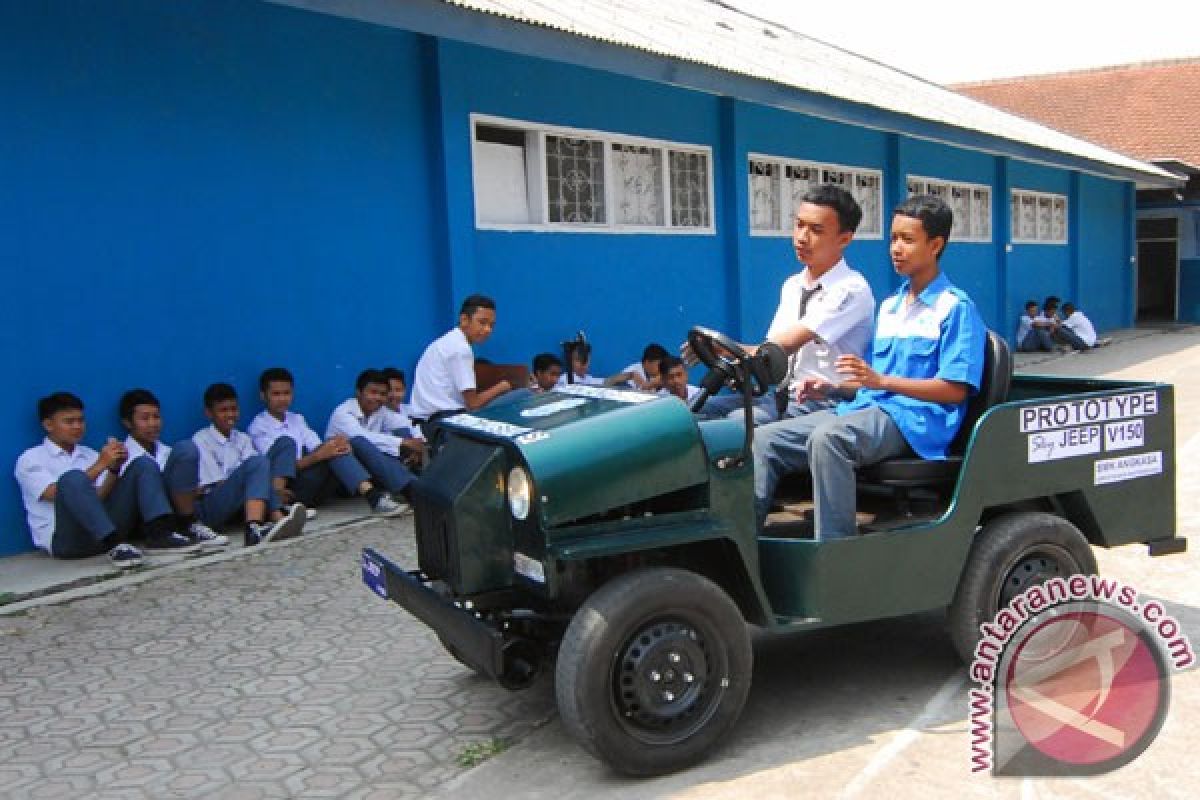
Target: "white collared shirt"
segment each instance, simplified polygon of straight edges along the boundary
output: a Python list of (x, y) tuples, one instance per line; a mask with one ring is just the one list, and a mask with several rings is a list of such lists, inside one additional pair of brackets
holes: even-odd
[[(54, 502), (41, 499), (43, 493), (66, 472), (73, 469), (85, 470), (94, 465), (99, 456), (98, 452), (80, 443), (69, 453), (46, 437), (41, 444), (27, 450), (17, 459), (14, 473), (20, 487), (32, 539), (35, 546), (49, 553), (56, 523)], [(97, 488), (102, 484), (106, 476), (103, 472), (95, 481)]]
[(350, 398), (335, 408), (331, 415), (326, 432), (326, 438), (342, 435), (348, 438), (361, 437), (365, 438), (377, 447), (380, 451), (399, 458), (403, 439), (391, 433), (390, 425), (398, 419), (398, 414), (384, 406), (369, 416), (365, 414), (356, 398)]
[(317, 434), (308, 426), (303, 416), (287, 410), (282, 421), (264, 410), (253, 419), (247, 431), (257, 452), (265, 455), (280, 436), (289, 436), (296, 444), (296, 455), (298, 459), (320, 447), (321, 441)]
[(247, 434), (235, 429), (231, 431), (230, 435), (227, 439), (212, 424), (194, 434), (192, 438), (199, 451), (198, 485), (204, 487), (223, 481), (246, 460), (257, 454), (250, 438)]
[(1086, 344), (1090, 347), (1094, 346), (1097, 340), (1097, 334), (1093, 325), (1090, 320), (1080, 310), (1074, 310), (1070, 317), (1067, 317), (1061, 324), (1071, 330)]
[(433, 342), (426, 348), (416, 366), (411, 396), (411, 410), (413, 415), (424, 420), (439, 412), (464, 409), (466, 405), (463, 392), (476, 389), (473, 351), (462, 329), (456, 327)]
[[(604, 380), (588, 374), (580, 375), (576, 373), (573, 377), (573, 382), (576, 385), (589, 386), (604, 386)], [(565, 371), (556, 382), (555, 387), (563, 387), (568, 385), (567, 378)]]
[[(701, 389), (697, 386), (690, 384), (686, 384), (686, 390), (687, 398), (686, 403), (690, 409), (692, 404), (700, 393)], [(657, 390), (656, 394), (660, 396), (665, 396), (679, 398), (667, 389), (665, 388)]]
[[(875, 299), (867, 280), (843, 259), (814, 282), (807, 269), (790, 277), (782, 285), (780, 301), (766, 338), (772, 340), (783, 331), (799, 322), (818, 337), (802, 347), (795, 358), (791, 380), (797, 382), (808, 376), (829, 374), (838, 355), (851, 354), (866, 358), (871, 341), (875, 309)], [(798, 317), (802, 289), (811, 289), (816, 285), (822, 287), (810, 297), (803, 318)]]
[(165, 469), (166, 463), (171, 451), (171, 447), (157, 441), (155, 453), (151, 454), (142, 447), (132, 435), (128, 435), (123, 442), (129, 456), (121, 466), (119, 475), (123, 475), (134, 460), (144, 455), (149, 455), (157, 464), (161, 472)]
[(402, 438), (417, 439), (423, 440), (424, 436), (419, 427), (412, 422), (406, 404), (400, 404), (398, 409), (391, 409), (385, 405), (382, 410), (387, 412), (384, 430)]

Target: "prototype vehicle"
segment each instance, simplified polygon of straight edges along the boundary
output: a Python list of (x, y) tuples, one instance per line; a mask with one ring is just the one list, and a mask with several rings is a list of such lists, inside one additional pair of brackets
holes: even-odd
[[(948, 608), (949, 633), (960, 655), (970, 661), (983, 624), (1023, 590), (1057, 575), (1096, 572), (1092, 548), (1147, 543), (1151, 556), (1183, 551), (1187, 540), (1175, 537), (1174, 388), (1162, 383), (1014, 376), (1004, 340), (988, 335), (983, 383), (947, 461), (893, 460), (859, 471), (860, 536), (816, 541), (804, 514), (808, 477), (795, 481), (799, 492), (759, 530), (754, 519), (750, 428), (731, 419), (699, 424), (679, 399), (578, 385), (442, 421), (442, 445), (414, 490), (418, 569), (403, 568), (373, 550), (363, 550), (363, 579), (373, 591), (398, 603), (436, 632), (451, 656), (512, 690), (528, 686), (543, 665), (553, 664), (558, 707), (565, 726), (584, 747), (622, 773), (651, 776), (697, 762), (734, 725), (750, 689), (752, 658), (749, 624), (769, 629), (818, 628)], [(704, 386), (730, 385), (750, 402), (778, 371), (749, 356), (723, 335), (697, 327), (688, 339), (709, 370)]]

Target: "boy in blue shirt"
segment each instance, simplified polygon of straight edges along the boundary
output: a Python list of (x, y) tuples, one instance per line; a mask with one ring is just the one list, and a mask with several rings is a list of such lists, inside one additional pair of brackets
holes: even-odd
[[(894, 294), (880, 304), (870, 363), (855, 355), (842, 355), (835, 364), (847, 381), (841, 385), (858, 389), (854, 399), (827, 410), (764, 425), (756, 430), (754, 445), (756, 511), (760, 527), (766, 518), (777, 482), (786, 473), (808, 467), (813, 479), (815, 534), (818, 539), (847, 537), (856, 534), (855, 468), (914, 452), (923, 459), (943, 459), (965, 416), (968, 396), (979, 388), (982, 374), (986, 328), (973, 302), (940, 271), (939, 261), (949, 238), (954, 215), (942, 199), (924, 194), (910, 198), (894, 209), (890, 253), (895, 270), (906, 280)], [(807, 384), (802, 391), (818, 394), (819, 390)]]

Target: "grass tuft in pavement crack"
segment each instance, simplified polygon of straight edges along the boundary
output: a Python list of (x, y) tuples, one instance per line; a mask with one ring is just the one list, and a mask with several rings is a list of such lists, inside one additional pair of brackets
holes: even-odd
[(486, 741), (469, 744), (457, 755), (456, 760), (459, 765), (466, 768), (471, 768), (477, 766), (490, 758), (499, 754), (508, 748), (509, 742), (502, 738), (494, 738)]

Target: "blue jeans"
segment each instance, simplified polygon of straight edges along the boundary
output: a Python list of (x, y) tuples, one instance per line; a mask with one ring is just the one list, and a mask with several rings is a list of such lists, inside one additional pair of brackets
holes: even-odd
[(390, 455), (381, 451), (365, 437), (352, 437), (350, 441), (354, 457), (359, 465), (367, 472), (374, 485), (389, 492), (399, 491), (407, 487), (415, 478), (399, 458)]
[[(248, 500), (262, 500), (270, 505), (270, 499), (276, 497), (271, 490), (270, 464), (264, 456), (256, 455), (249, 458), (236, 468), (224, 481), (214, 485), (208, 493), (197, 499), (196, 506), (197, 517), (206, 524), (215, 527), (224, 525), (241, 512)], [(198, 486), (199, 450), (191, 440), (185, 440), (174, 446), (164, 470), (166, 484), (172, 493), (194, 490)], [(277, 497), (273, 507), (279, 506)]]
[(351, 453), (315, 463), (306, 468), (296, 470), (292, 484), (292, 488), (296, 498), (307, 506), (314, 507), (329, 499), (341, 490), (351, 496), (357, 495), (359, 486), (365, 481), (370, 480), (371, 476), (354, 455)]
[(82, 558), (99, 554), (108, 549), (104, 540), (113, 534), (130, 532), (142, 521), (149, 521), (172, 513), (163, 478), (155, 461), (146, 455), (131, 462), (106, 498), (101, 500), (92, 481), (82, 470), (69, 470), (57, 479), (55, 503), (55, 528), (50, 548), (53, 555), (62, 558)]
[[(802, 403), (797, 403), (793, 396), (789, 401), (783, 417), (779, 416), (773, 391), (769, 392), (754, 401), (753, 410), (754, 425), (760, 426), (783, 419), (788, 419), (821, 410), (830, 409), (837, 403), (833, 400), (808, 400)], [(744, 414), (743, 401), (740, 395), (726, 394), (709, 398), (699, 413), (700, 419), (707, 420), (724, 418), (742, 420)]]
[(1054, 351), (1054, 343), (1050, 333), (1044, 328), (1033, 327), (1022, 341), (1017, 343), (1017, 348), (1018, 352), (1037, 352), (1041, 351), (1050, 352)]
[(872, 407), (840, 416), (828, 409), (768, 424), (756, 429), (753, 446), (756, 514), (760, 530), (769, 511), (773, 495), (780, 479), (786, 474), (808, 468), (812, 476), (816, 538), (827, 539), (853, 536), (856, 531), (856, 491), (855, 468), (912, 453), (898, 427), (881, 408)]
[(1072, 330), (1064, 326), (1059, 325), (1054, 334), (1054, 337), (1064, 342), (1076, 350), (1082, 351), (1090, 349), (1088, 345)]

